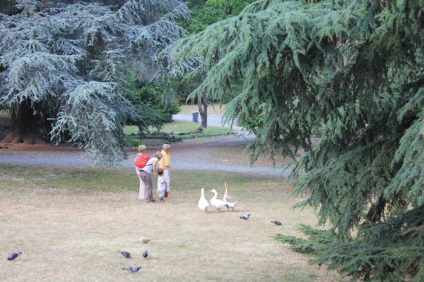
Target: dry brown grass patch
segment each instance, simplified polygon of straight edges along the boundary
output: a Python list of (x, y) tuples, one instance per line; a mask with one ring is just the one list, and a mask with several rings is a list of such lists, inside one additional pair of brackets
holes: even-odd
[[(13, 188), (0, 184), (0, 222), (2, 227), (0, 233), (0, 250), (5, 259), (8, 252), (22, 251), (23, 255), (14, 261), (4, 260), (0, 269), (0, 281), (196, 281), (335, 281), (335, 275), (308, 265), (306, 256), (290, 251), (290, 247), (279, 243), (272, 237), (278, 233), (299, 235), (296, 229), (299, 223), (314, 224), (316, 219), (311, 210), (292, 210), (292, 206), (298, 199), (289, 198), (290, 186), (283, 184), (278, 178), (244, 177), (240, 175), (225, 175), (209, 172), (216, 182), (207, 181), (204, 186), (207, 199), (211, 199), (210, 189), (215, 188), (221, 197), (224, 190), (223, 179), (230, 180), (229, 185), (231, 192), (239, 201), (235, 212), (222, 211), (205, 213), (198, 210), (197, 201), (200, 196), (200, 187), (193, 187), (198, 184), (187, 177), (193, 173), (174, 172), (175, 180), (172, 193), (174, 198), (163, 203), (145, 203), (137, 199), (137, 190), (120, 192), (78, 189), (50, 188), (46, 186)], [(136, 274), (128, 273), (121, 268), (129, 265), (139, 265), (143, 268)], [(116, 250), (126, 250), (132, 253), (133, 259), (124, 259)], [(240, 216), (246, 213), (253, 214), (248, 221), (240, 220)], [(207, 174), (195, 173), (192, 177), (207, 179)], [(283, 226), (275, 226), (270, 221), (277, 219), (283, 222)], [(141, 254), (147, 248), (150, 256), (145, 260)], [(148, 238), (152, 241), (147, 244), (140, 243), (140, 238)]]

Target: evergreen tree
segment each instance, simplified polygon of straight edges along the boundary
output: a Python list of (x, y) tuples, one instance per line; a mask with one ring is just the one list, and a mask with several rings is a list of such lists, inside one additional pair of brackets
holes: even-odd
[(29, 136), (38, 136), (41, 130), (55, 142), (66, 141), (77, 145), (85, 150), (92, 158), (93, 164), (114, 165), (125, 158), (123, 147), (123, 125), (126, 120), (131, 120), (140, 124), (144, 121), (128, 100), (125, 86), (123, 70), (132, 66), (153, 78), (158, 69), (157, 62), (157, 54), (168, 45), (185, 34), (185, 30), (176, 24), (177, 20), (188, 16), (188, 10), (185, 4), (177, 0), (129, 0), (119, 6), (105, 6), (95, 3), (80, 1), (71, 4), (54, 1), (17, 0), (16, 11), (13, 15), (0, 14), (0, 73), (2, 80), (0, 87), (0, 106), (10, 108), (13, 129), (6, 138), (21, 142)]
[[(292, 156), (295, 160), (292, 176), (297, 178), (294, 193), (308, 195), (298, 206), (309, 205), (316, 208), (320, 224), (330, 223), (330, 230), (324, 231), (304, 228), (305, 233), (310, 235), (310, 241), (284, 236), (278, 237), (285, 242), (290, 242), (300, 250), (309, 251), (316, 255), (316, 263), (323, 264), (355, 279), (390, 281), (409, 280), (422, 281), (424, 277), (424, 67), (424, 1), (359, 0), (339, 1), (305, 1), (264, 0), (255, 2), (245, 8), (239, 16), (211, 25), (199, 34), (182, 40), (174, 45), (168, 54), (175, 72), (187, 72), (193, 77), (206, 72), (206, 77), (192, 95), (198, 95), (205, 92), (218, 99), (232, 99), (227, 106), (226, 117), (229, 121), (237, 119), (257, 136), (248, 146), (252, 162), (261, 154)], [(242, 82), (242, 90), (235, 95), (231, 94), (231, 84)], [(297, 148), (305, 148), (306, 154), (297, 160), (295, 154)]]
[(187, 31), (193, 34), (203, 31), (206, 27), (216, 22), (221, 21), (230, 17), (238, 15), (245, 6), (253, 2), (253, 0), (191, 0), (187, 2), (189, 7), (192, 11), (192, 16), (188, 22), (187, 27), (186, 26)]
[(137, 112), (141, 114), (141, 124), (130, 120), (125, 123), (128, 125), (138, 125), (142, 133), (149, 133), (149, 127), (154, 127), (158, 130), (161, 129), (163, 124), (172, 121), (172, 115), (178, 113), (180, 110), (180, 104), (178, 100), (177, 93), (174, 92), (172, 87), (167, 87), (170, 80), (159, 77), (152, 81), (140, 81), (138, 74), (132, 71), (126, 71), (126, 82), (129, 92), (129, 96), (131, 103), (135, 107)]
[[(208, 26), (219, 21), (238, 15), (245, 6), (254, 1), (252, 0), (188, 0), (188, 5), (192, 12), (192, 16), (184, 25), (189, 33), (195, 34), (201, 32)], [(197, 96), (193, 95), (187, 95), (191, 92), (186, 92), (187, 100), (185, 101), (191, 101), (197, 103), (199, 112), (201, 119), (201, 128), (207, 128), (208, 106), (216, 102), (213, 97), (206, 92), (201, 93)], [(204, 74), (193, 77), (184, 79), (184, 84), (191, 86), (197, 86), (203, 80)], [(175, 87), (181, 87), (176, 85)]]

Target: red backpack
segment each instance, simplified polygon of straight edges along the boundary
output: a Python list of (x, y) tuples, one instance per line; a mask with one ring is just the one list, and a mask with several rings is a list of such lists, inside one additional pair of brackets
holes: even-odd
[(150, 156), (148, 155), (139, 155), (135, 160), (135, 164), (138, 168), (142, 168), (145, 167), (146, 164), (150, 158)]

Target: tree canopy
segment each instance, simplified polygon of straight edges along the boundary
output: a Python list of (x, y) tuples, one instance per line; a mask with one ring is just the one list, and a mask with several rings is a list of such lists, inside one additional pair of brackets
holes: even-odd
[[(167, 54), (174, 72), (187, 73), (193, 77), (206, 73), (205, 78), (192, 95), (198, 95), (205, 92), (218, 99), (232, 99), (227, 106), (227, 120), (238, 122), (257, 135), (248, 147), (253, 162), (262, 153), (289, 155), (296, 159), (292, 177), (298, 177), (294, 193), (308, 196), (299, 206), (309, 205), (316, 208), (320, 224), (330, 223), (330, 231), (320, 231), (307, 228), (303, 230), (312, 237), (309, 242), (282, 236), (283, 240), (300, 245), (316, 254), (318, 264), (324, 263), (355, 279), (393, 280), (424, 279), (424, 106), (424, 1), (355, 0), (343, 1), (309, 1), (259, 0), (246, 7), (238, 16), (213, 24), (198, 34), (181, 40), (172, 46)], [(295, 158), (293, 147), (306, 149), (306, 154), (299, 159)], [(234, 84), (242, 84), (241, 91), (231, 91)]]
[(125, 86), (124, 71), (128, 68), (134, 69), (147, 80), (153, 78), (158, 68), (157, 54), (171, 43), (185, 34), (185, 30), (176, 23), (190, 14), (185, 4), (177, 0), (137, 0), (119, 1), (120, 5), (109, 6), (81, 1), (72, 1), (72, 4), (54, 1), (19, 0), (12, 14), (0, 14), (0, 73), (1, 77), (0, 92), (0, 106), (10, 109), (13, 124), (17, 129), (18, 136), (31, 129), (37, 133), (41, 130), (52, 140), (57, 142), (66, 141), (84, 148), (95, 164), (111, 165), (118, 163), (125, 158), (123, 139), (123, 126), (125, 121), (130, 120), (136, 123), (142, 123), (143, 119), (129, 101)]
[(187, 31), (194, 34), (204, 30), (207, 27), (212, 24), (226, 19), (233, 16), (238, 15), (245, 6), (253, 2), (253, 0), (191, 0), (187, 2), (189, 7), (192, 11), (192, 16), (188, 22), (187, 27), (186, 26)]

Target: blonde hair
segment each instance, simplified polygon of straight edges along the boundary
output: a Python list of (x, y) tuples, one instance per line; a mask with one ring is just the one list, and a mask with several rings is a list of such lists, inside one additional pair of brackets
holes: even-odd
[(172, 147), (168, 144), (164, 144), (162, 148), (165, 150), (168, 150)]
[(155, 153), (154, 156), (159, 159), (163, 158), (162, 157), (161, 151), (160, 153), (159, 151)]
[(146, 145), (139, 145), (138, 148), (138, 152), (141, 153), (145, 152), (147, 149)]

